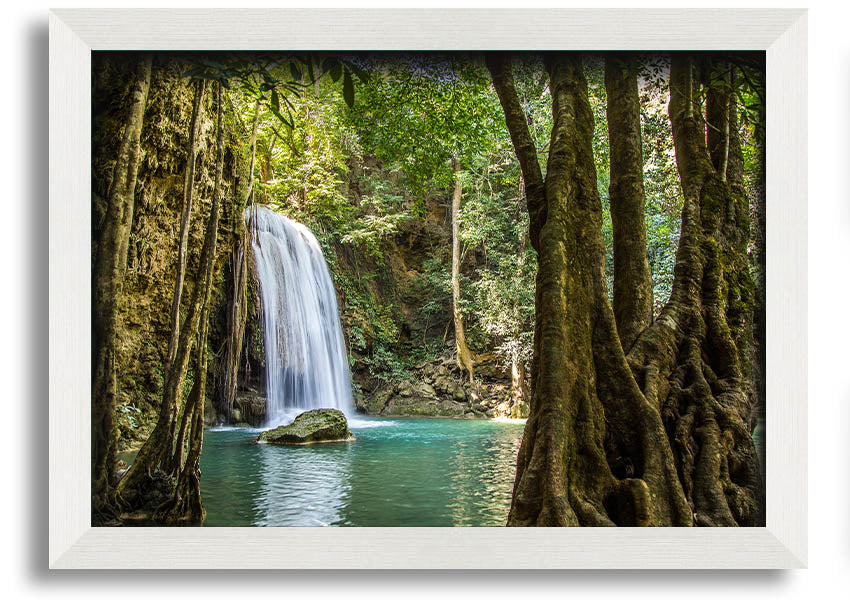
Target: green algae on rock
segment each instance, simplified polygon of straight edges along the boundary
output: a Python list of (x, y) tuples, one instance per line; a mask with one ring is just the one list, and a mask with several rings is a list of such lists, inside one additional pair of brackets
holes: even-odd
[(257, 442), (285, 445), (302, 445), (322, 442), (347, 441), (354, 439), (349, 429), (345, 415), (338, 409), (313, 409), (305, 412), (297, 416), (291, 424), (280, 426), (262, 433), (257, 438)]

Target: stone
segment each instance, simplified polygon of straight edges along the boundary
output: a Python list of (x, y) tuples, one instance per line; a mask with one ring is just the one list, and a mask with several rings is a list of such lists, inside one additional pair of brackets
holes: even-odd
[(415, 388), (415, 392), (419, 395), (428, 397), (432, 397), (436, 395), (435, 389), (429, 384), (424, 382), (418, 384)]
[(285, 445), (303, 445), (323, 442), (346, 441), (354, 439), (348, 427), (345, 415), (337, 409), (315, 409), (299, 414), (291, 424), (275, 428), (259, 435), (256, 441), (274, 444)]
[(444, 393), (449, 391), (451, 383), (449, 379), (444, 376), (438, 376), (434, 382), (434, 387)]
[(465, 405), (451, 400), (439, 400), (426, 398), (414, 397), (404, 398), (406, 397), (396, 396), (390, 400), (381, 414), (388, 416), (414, 416), (443, 417), (461, 417), (468, 409)]
[(389, 400), (393, 397), (394, 393), (393, 388), (386, 387), (371, 394), (364, 394), (357, 399), (356, 408), (359, 411), (371, 415), (377, 415), (381, 413)]
[(240, 389), (237, 394), (230, 416), (230, 423), (245, 422), (255, 427), (261, 426), (265, 423), (266, 417), (266, 399), (264, 394), (256, 390), (250, 389)]

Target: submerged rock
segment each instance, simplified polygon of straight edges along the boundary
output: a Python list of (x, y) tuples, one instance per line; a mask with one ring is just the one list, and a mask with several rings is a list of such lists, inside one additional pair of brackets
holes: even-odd
[(313, 409), (305, 412), (297, 416), (291, 424), (274, 428), (259, 435), (256, 441), (275, 444), (288, 445), (301, 445), (321, 442), (342, 441), (352, 440), (353, 437), (349, 429), (345, 415), (337, 409)]

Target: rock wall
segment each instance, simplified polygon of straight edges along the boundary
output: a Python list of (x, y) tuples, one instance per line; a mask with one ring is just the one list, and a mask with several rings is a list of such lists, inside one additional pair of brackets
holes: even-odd
[(528, 406), (525, 400), (518, 397), (510, 385), (510, 375), (504, 371), (493, 356), (480, 357), (476, 366), (477, 380), (471, 384), (468, 377), (457, 365), (453, 357), (447, 356), (422, 363), (418, 366), (413, 378), (403, 380), (397, 383), (384, 386), (370, 393), (361, 393), (356, 399), (356, 408), (359, 412), (371, 415), (482, 418), (494, 418), (498, 417), (523, 418), (528, 417)]
[[(176, 269), (181, 207), (193, 97), (190, 81), (180, 76), (186, 67), (175, 60), (159, 55), (154, 60), (151, 85), (144, 116), (141, 144), (144, 155), (139, 171), (123, 295), (120, 301), (117, 358), (119, 401), (116, 412), (121, 448), (133, 446), (147, 437), (155, 421), (162, 391), (163, 363), (169, 339), (169, 319)], [(129, 72), (125, 55), (118, 53), (92, 53), (92, 197), (93, 248), (97, 245), (114, 162), (116, 134), (124, 125), (120, 117)], [(204, 98), (198, 147), (195, 187), (190, 227), (186, 274), (183, 298), (188, 300), (198, 275), (199, 257), (212, 195), (215, 155), (215, 109), (213, 93), (208, 85)], [(223, 196), (211, 314), (221, 314), (227, 282), (225, 270), (233, 242), (241, 223), (241, 189), (246, 177), (245, 148), (234, 131), (227, 130), (225, 140), (226, 146), (222, 186)], [(222, 324), (218, 318), (211, 324), (210, 348), (215, 349), (215, 340), (220, 337)]]

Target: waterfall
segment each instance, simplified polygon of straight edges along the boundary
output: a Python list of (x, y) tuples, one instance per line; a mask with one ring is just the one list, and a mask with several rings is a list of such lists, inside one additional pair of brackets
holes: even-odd
[(337, 408), (350, 415), (352, 404), (350, 375), (335, 290), (321, 249), (315, 237), (306, 227), (262, 206), (245, 209), (256, 261), (261, 300), (266, 362), (267, 425), (272, 426), (291, 421), (297, 413), (316, 408)]

